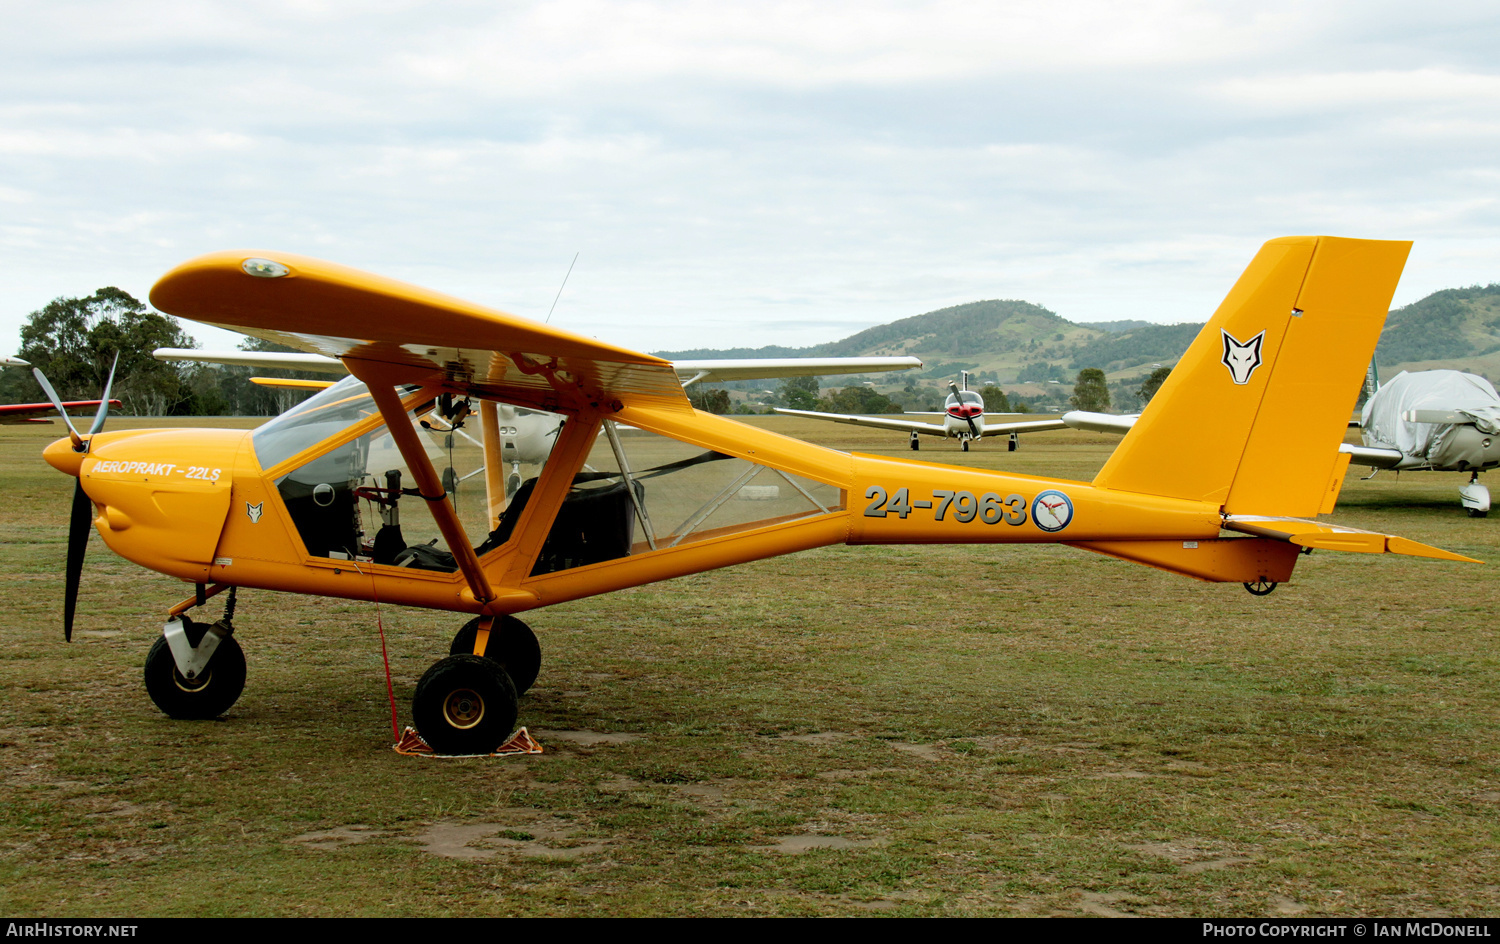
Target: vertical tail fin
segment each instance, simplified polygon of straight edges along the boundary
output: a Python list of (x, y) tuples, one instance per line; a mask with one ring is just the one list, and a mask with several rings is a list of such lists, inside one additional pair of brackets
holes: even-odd
[(1217, 503), (1229, 512), (1314, 517), (1320, 510), (1353, 406), (1411, 244), (1407, 242), (1340, 239), (1331, 237), (1290, 237), (1266, 242), (1094, 481), (1101, 487)]

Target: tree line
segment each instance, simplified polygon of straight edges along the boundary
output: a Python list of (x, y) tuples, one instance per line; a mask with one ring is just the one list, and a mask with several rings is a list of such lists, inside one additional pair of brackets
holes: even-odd
[[(121, 400), (123, 413), (137, 415), (277, 415), (308, 395), (307, 391), (265, 387), (251, 382), (252, 375), (304, 379), (329, 379), (324, 375), (305, 372), (156, 360), (151, 353), (160, 347), (193, 348), (198, 345), (171, 317), (155, 312), (123, 290), (107, 286), (84, 298), (58, 298), (29, 315), (21, 330), (21, 346), (16, 355), (42, 370), (64, 400), (91, 400), (101, 395), (115, 357), (119, 357), (112, 397)], [(824, 393), (818, 377), (806, 376), (783, 379), (770, 396), (772, 404), (788, 408), (863, 415), (941, 411), (947, 391), (909, 381), (903, 389), (886, 394), (859, 382)], [(1101, 369), (1087, 368), (1078, 372), (1070, 405), (1075, 409), (1102, 412), (1111, 408), (1110, 388)], [(46, 397), (29, 370), (7, 369), (0, 373), (0, 402), (40, 402)], [(710, 386), (688, 392), (696, 407), (717, 414), (758, 412), (744, 403), (734, 404), (727, 389)], [(1009, 397), (1002, 388), (990, 383), (980, 390), (988, 413), (1033, 412), (1033, 404)], [(1171, 369), (1158, 368), (1132, 393), (1144, 407)], [(296, 349), (249, 337), (238, 346), (245, 351), (288, 352)]]
[[(20, 332), (21, 344), (15, 355), (42, 371), (64, 401), (99, 398), (118, 354), (112, 397), (121, 401), (121, 412), (132, 415), (276, 415), (306, 396), (308, 392), (264, 387), (250, 382), (251, 375), (326, 380), (328, 376), (303, 372), (155, 360), (151, 352), (160, 347), (193, 348), (199, 346), (172, 318), (150, 310), (145, 304), (117, 287), (105, 287), (83, 298), (60, 297), (29, 315)], [(10, 368), (0, 372), (0, 402), (40, 402), (47, 399), (30, 370)], [(294, 349), (249, 337), (238, 346), (247, 351), (289, 351)]]

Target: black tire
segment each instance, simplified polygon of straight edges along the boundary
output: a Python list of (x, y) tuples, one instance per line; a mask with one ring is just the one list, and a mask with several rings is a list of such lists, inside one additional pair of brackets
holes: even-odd
[[(170, 717), (182, 720), (200, 720), (216, 718), (230, 709), (242, 693), (246, 679), (246, 662), (243, 652), (234, 637), (230, 636), (220, 642), (204, 672), (196, 679), (189, 681), (179, 673), (165, 637), (159, 637), (149, 651), (144, 668), (144, 679), (147, 692), (158, 708)], [(188, 622), (189, 640), (196, 645), (206, 630), (206, 625)]]
[[(514, 685), (517, 695), (524, 695), (533, 685), (539, 673), (542, 657), (540, 646), (534, 633), (527, 624), (511, 615), (497, 618), (497, 632), (492, 630), (485, 655), (503, 666)], [(463, 626), (455, 636), (450, 647), (450, 655), (472, 654), (477, 634), (479, 619), (475, 618)]]
[(970, 440), (966, 439), (962, 441), (962, 451), (967, 452), (970, 450)]
[(1483, 518), (1487, 517), (1488, 512), (1475, 509), (1466, 509), (1468, 516), (1472, 518)]
[(1245, 582), (1243, 585), (1247, 591), (1253, 595), (1260, 596), (1268, 595), (1277, 588), (1278, 583), (1267, 580), (1265, 578), (1261, 578), (1253, 582)]
[(440, 660), (427, 671), (417, 685), (413, 699), (413, 717), (418, 733), (436, 753), (454, 755), (488, 754), (503, 744), (514, 730), (518, 712), (516, 691), (509, 676), (497, 662), (470, 654), (459, 654)]

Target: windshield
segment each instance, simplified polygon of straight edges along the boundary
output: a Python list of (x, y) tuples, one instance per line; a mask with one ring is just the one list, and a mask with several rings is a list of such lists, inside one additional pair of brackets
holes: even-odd
[(323, 390), (253, 431), (252, 440), (258, 461), (263, 469), (270, 469), (291, 457), (378, 411), (364, 384), (351, 375)]

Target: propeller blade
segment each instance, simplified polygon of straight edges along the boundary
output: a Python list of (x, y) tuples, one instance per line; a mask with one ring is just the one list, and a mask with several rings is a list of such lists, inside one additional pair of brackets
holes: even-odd
[(91, 437), (101, 430), (107, 417), (112, 386), (118, 364), (119, 352), (117, 352), (101, 398), (101, 402), (93, 423), (89, 431)]
[(83, 441), (62, 405), (62, 401), (40, 369), (33, 367), (33, 373), (44, 392), (62, 417), (69, 430), (70, 437), (75, 449), (81, 449)]
[(980, 432), (973, 417), (966, 418), (972, 434), (975, 439), (981, 438)]
[(65, 640), (70, 642), (82, 568), (90, 529), (92, 525), (93, 504), (84, 491), (80, 480), (75, 485), (70, 519), (65, 577)]

